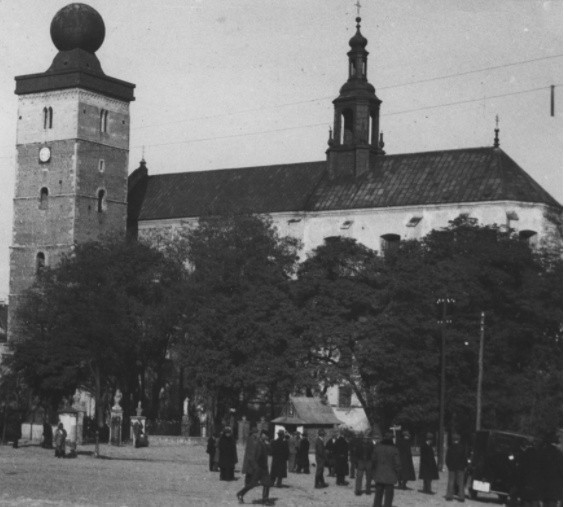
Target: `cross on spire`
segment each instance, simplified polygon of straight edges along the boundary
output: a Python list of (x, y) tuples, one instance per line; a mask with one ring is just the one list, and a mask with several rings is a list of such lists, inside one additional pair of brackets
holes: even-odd
[(497, 148), (499, 147), (499, 117), (497, 114), (495, 118), (496, 127), (494, 131), (495, 131), (494, 143), (494, 147)]
[(359, 0), (357, 0), (356, 4), (355, 5), (357, 9), (357, 16), (360, 16), (360, 8), (362, 7)]

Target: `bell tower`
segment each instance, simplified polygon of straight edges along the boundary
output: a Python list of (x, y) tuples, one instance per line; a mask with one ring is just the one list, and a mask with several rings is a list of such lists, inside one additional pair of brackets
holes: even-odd
[(341, 87), (339, 96), (333, 101), (334, 107), (334, 123), (328, 143), (329, 147), (327, 151), (328, 170), (331, 178), (350, 177), (360, 176), (369, 170), (371, 160), (374, 156), (386, 154), (383, 150), (383, 142), (379, 133), (379, 120), (381, 100), (375, 95), (375, 88), (367, 81), (367, 57), (369, 53), (365, 49), (368, 41), (360, 32), (361, 17), (356, 17), (356, 32), (349, 42), (351, 49), (348, 53), (348, 81)]
[(62, 254), (69, 252), (75, 243), (98, 239), (101, 235), (114, 231), (125, 234), (127, 209), (127, 180), (130, 124), (129, 105), (134, 99), (133, 92), (135, 85), (105, 75), (95, 54), (105, 39), (105, 26), (100, 14), (88, 5), (73, 3), (61, 9), (53, 18), (50, 29), (52, 40), (59, 52), (46, 72), (16, 77), (16, 92), (18, 96), (18, 118), (16, 142), (16, 174), (13, 229), (10, 263), (9, 339), (17, 338), (18, 330), (16, 311), (22, 292), (32, 284), (37, 273), (46, 265), (56, 265)]

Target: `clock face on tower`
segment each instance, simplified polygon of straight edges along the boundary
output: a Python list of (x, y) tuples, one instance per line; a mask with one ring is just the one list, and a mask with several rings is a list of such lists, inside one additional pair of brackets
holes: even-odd
[(40, 162), (45, 163), (49, 161), (51, 156), (51, 151), (49, 147), (44, 146), (40, 149), (39, 154), (39, 158)]

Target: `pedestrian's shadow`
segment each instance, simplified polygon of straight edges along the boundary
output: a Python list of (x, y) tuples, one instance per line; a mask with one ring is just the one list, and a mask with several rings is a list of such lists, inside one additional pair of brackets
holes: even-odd
[[(278, 498), (274, 497), (270, 497), (268, 501), (270, 503), (266, 504), (266, 505), (275, 505)], [(258, 500), (254, 500), (250, 503), (255, 504), (265, 505), (265, 504), (264, 504), (262, 499), (256, 499)]]

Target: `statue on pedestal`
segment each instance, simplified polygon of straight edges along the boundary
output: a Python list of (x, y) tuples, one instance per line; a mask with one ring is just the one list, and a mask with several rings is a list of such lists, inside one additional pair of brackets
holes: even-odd
[(183, 404), (183, 412), (181, 424), (181, 436), (189, 436), (190, 431), (190, 427), (189, 404), (189, 397), (185, 397)]
[(141, 417), (143, 409), (142, 408), (141, 401), (139, 401), (136, 410), (136, 415)]

